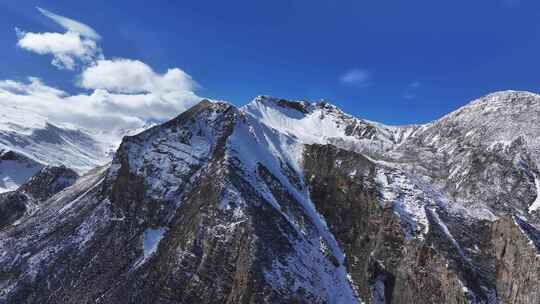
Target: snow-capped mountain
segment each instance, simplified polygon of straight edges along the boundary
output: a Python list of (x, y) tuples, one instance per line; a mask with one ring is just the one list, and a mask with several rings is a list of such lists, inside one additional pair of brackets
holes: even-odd
[[(227, 103), (203, 101), (172, 120), (133, 136), (125, 137), (109, 165), (96, 168), (27, 213), (11, 221), (16, 212), (6, 207), (9, 224), (0, 230), (0, 303), (391, 303), (538, 303), (540, 278), (540, 221), (537, 213), (538, 195), (538, 147), (540, 132), (535, 123), (540, 110), (540, 96), (522, 92), (499, 92), (477, 100), (429, 125), (394, 127), (352, 117), (330, 104), (286, 100), (262, 96), (240, 109)], [(32, 186), (16, 190), (29, 192)]]
[(111, 160), (113, 154), (119, 143), (121, 135), (107, 134), (93, 130), (87, 130), (71, 125), (51, 123), (49, 119), (33, 111), (15, 106), (3, 104), (0, 113), (0, 150), (4, 154), (9, 152), (8, 156), (16, 155), (17, 160), (0, 158), (0, 193), (14, 190), (44, 166), (59, 166), (63, 165), (73, 169), (81, 174), (97, 166), (105, 164)]

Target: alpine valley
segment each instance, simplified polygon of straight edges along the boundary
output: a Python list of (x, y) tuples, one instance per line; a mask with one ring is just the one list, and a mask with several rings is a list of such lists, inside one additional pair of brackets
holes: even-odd
[(0, 109), (0, 260), (0, 303), (459, 303), (540, 304), (540, 96), (529, 92), (503, 91), (484, 96), (435, 121), (423, 125), (389, 126), (353, 117), (327, 102), (312, 103), (260, 96), (241, 108), (227, 103), (204, 100), (172, 120), (124, 138), (115, 153), (106, 152), (114, 145), (93, 132), (48, 123), (46, 117), (31, 117), (17, 109)]

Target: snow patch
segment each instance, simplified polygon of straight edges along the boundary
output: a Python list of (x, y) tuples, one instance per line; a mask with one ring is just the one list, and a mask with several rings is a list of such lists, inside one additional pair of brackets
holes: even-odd
[(536, 196), (535, 200), (529, 207), (528, 212), (531, 213), (538, 210), (540, 207), (540, 176), (539, 178), (536, 174), (534, 177), (535, 181), (536, 191)]
[(159, 244), (164, 235), (169, 229), (165, 227), (161, 227), (156, 229), (150, 228), (146, 229), (143, 234), (143, 241), (144, 259), (147, 259), (154, 254), (157, 250)]
[(429, 224), (426, 213), (425, 206), (433, 203), (432, 199), (426, 195), (424, 191), (418, 186), (401, 171), (391, 168), (378, 167), (376, 171), (376, 181), (381, 193), (380, 204), (383, 205), (388, 202), (392, 203), (393, 210), (400, 218), (402, 228), (407, 238), (412, 238), (416, 237), (422, 239), (429, 230)]

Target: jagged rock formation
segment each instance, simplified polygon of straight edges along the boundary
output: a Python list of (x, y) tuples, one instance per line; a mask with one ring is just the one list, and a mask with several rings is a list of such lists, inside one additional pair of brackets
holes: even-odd
[(421, 303), (538, 303), (540, 278), (540, 239), (538, 215), (538, 171), (540, 131), (536, 125), (529, 127), (540, 109), (540, 97), (530, 93), (502, 92), (488, 96), (425, 126), (392, 127), (357, 119), (328, 104), (299, 102), (261, 96), (240, 109), (226, 103), (202, 102), (170, 121), (123, 140), (110, 165), (93, 170), (53, 197), (43, 201), (56, 188), (48, 178), (33, 179), (19, 190), (31, 188), (43, 207), (17, 221), (9, 220), (0, 233), (0, 303)]

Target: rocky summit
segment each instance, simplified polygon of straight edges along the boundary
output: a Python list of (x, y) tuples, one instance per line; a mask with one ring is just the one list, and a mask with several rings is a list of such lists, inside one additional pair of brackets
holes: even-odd
[[(92, 169), (82, 176), (65, 167), (30, 166), (33, 177), (0, 195), (0, 303), (388, 303), (540, 303), (540, 95), (524, 92), (506, 91), (488, 95), (426, 125), (390, 126), (356, 118), (325, 102), (314, 103), (261, 96), (241, 108), (225, 103), (205, 100), (170, 121), (123, 139), (110, 164)], [(3, 154), (1, 162), (19, 162), (24, 158)]]

